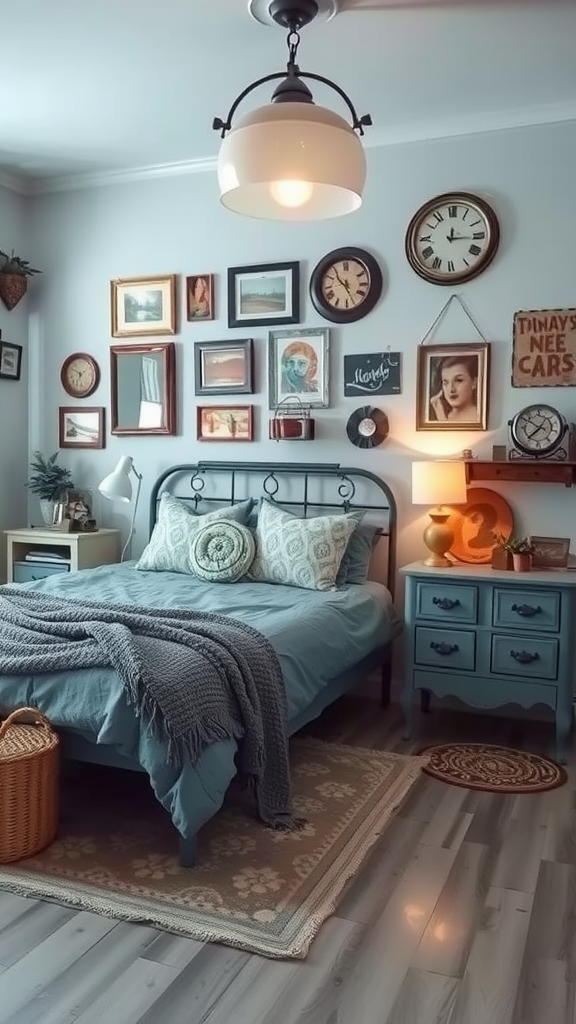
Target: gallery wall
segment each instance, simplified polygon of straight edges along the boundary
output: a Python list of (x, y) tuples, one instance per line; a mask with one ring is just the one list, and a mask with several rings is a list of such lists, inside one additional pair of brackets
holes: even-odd
[[(466, 447), (489, 459), (493, 444), (506, 444), (508, 418), (535, 400), (549, 401), (569, 418), (576, 420), (576, 393), (573, 388), (512, 388), (510, 380), (512, 321), (515, 310), (576, 306), (576, 279), (574, 275), (576, 125), (564, 123), (368, 150), (368, 181), (361, 211), (341, 220), (299, 225), (252, 221), (227, 212), (219, 205), (215, 172), (128, 182), (39, 196), (29, 200), (32, 226), (31, 256), (45, 272), (35, 286), (32, 308), (30, 401), (34, 411), (29, 447), (53, 452), (58, 446), (58, 406), (75, 404), (61, 387), (59, 376), (63, 359), (75, 350), (96, 357), (102, 373), (100, 387), (85, 403), (110, 408), (109, 350), (111, 343), (109, 287), (111, 279), (176, 273), (182, 287), (186, 274), (214, 273), (216, 320), (204, 324), (185, 321), (184, 287), (179, 288), (177, 345), (177, 435), (169, 437), (110, 437), (102, 451), (62, 451), (60, 460), (71, 468), (78, 486), (94, 488), (123, 454), (130, 454), (144, 477), (133, 553), (140, 553), (147, 539), (147, 499), (155, 477), (170, 464), (207, 458), (333, 462), (363, 466), (385, 477), (393, 487), (399, 507), (399, 564), (421, 557), (426, 510), (410, 505), (411, 460), (457, 454)], [(502, 240), (495, 260), (481, 276), (456, 290), (492, 346), (488, 431), (443, 432), (415, 430), (416, 349), (451, 293), (415, 275), (403, 254), (406, 227), (417, 208), (434, 195), (460, 188), (488, 199), (498, 215)], [(317, 411), (315, 442), (276, 442), (268, 440), (267, 329), (227, 328), (226, 270), (231, 266), (300, 260), (303, 326), (330, 328), (330, 408)], [(246, 399), (255, 405), (255, 442), (206, 445), (196, 440), (193, 341), (254, 338), (256, 377), (255, 394)], [(308, 294), (309, 277), (318, 260), (332, 249), (348, 245), (364, 247), (379, 260), (384, 276), (384, 292), (373, 313), (345, 328), (330, 324), (315, 312)], [(390, 418), (390, 436), (381, 446), (368, 452), (357, 449), (346, 439), (346, 420), (363, 401), (343, 396), (343, 354), (377, 352), (389, 349), (403, 353), (402, 393), (373, 400)], [(558, 485), (506, 485), (499, 488), (514, 507), (518, 531), (570, 536), (576, 549), (575, 493)], [(439, 344), (480, 340), (455, 302), (431, 339)], [(127, 527), (129, 512), (102, 502), (95, 511), (101, 524)], [(16, 220), (21, 203), (7, 196), (8, 214)], [(30, 503), (30, 517), (38, 522), (37, 505)], [(18, 322), (17, 314), (10, 314), (10, 326)]]

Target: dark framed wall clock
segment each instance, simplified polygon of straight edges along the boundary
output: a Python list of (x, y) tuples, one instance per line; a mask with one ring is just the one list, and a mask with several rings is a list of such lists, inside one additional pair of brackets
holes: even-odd
[(342, 247), (329, 252), (320, 260), (312, 273), (310, 281), (310, 296), (315, 309), (324, 318), (334, 323), (345, 324), (355, 322), (371, 312), (381, 295), (383, 284), (382, 271), (375, 257), (360, 247)]
[(67, 393), (77, 399), (88, 397), (97, 389), (100, 381), (100, 369), (95, 359), (86, 353), (73, 353), (64, 360), (61, 368), (60, 377), (62, 386)]
[(495, 212), (487, 201), (475, 194), (464, 192), (449, 192), (434, 197), (420, 207), (413, 216), (406, 232), (405, 245), (406, 256), (413, 270), (421, 277), (431, 283), (441, 285), (451, 285), (468, 281), (482, 273), (493, 260), (498, 248), (500, 235), (498, 219)]

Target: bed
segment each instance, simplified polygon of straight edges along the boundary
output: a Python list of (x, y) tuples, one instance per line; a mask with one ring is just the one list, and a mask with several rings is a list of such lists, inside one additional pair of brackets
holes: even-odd
[[(172, 494), (198, 514), (239, 504), (245, 497), (260, 498), (302, 518), (362, 512), (375, 528), (369, 581), (320, 592), (268, 582), (209, 583), (179, 572), (140, 572), (132, 562), (52, 576), (24, 587), (76, 601), (87, 600), (145, 609), (158, 607), (212, 611), (247, 623), (270, 641), (280, 662), (288, 703), (288, 731), (290, 735), (320, 714), (322, 710), (377, 669), (381, 673), (383, 705), (389, 702), (392, 642), (401, 630), (392, 602), (395, 568), (396, 508), (392, 491), (382, 479), (363, 469), (344, 468), (334, 464), (296, 464), (205, 462), (173, 466), (161, 474), (152, 489), (150, 501), (150, 535), (154, 529), (163, 495)], [(177, 768), (168, 762), (162, 743), (143, 729), (140, 721), (128, 705), (119, 677), (111, 667), (90, 667), (67, 672), (0, 676), (0, 715), (18, 706), (33, 705), (44, 711), (60, 733), (65, 756), (99, 764), (147, 772), (156, 797), (169, 814), (179, 835), (181, 864), (195, 864), (197, 831), (219, 810), (236, 771), (237, 742), (228, 739), (214, 743), (205, 750), (197, 764), (185, 763)]]

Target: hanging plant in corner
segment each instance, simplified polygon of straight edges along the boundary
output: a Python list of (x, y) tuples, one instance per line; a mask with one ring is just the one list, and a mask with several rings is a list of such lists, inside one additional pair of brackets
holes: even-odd
[(0, 297), (8, 310), (12, 310), (26, 293), (28, 277), (42, 272), (30, 266), (29, 262), (16, 255), (13, 249), (10, 255), (0, 249)]

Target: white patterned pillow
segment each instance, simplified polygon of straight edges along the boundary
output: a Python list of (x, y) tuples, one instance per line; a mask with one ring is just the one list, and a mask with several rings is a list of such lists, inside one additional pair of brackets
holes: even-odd
[(358, 521), (354, 514), (312, 517), (308, 519), (298, 518), (264, 499), (260, 507), (256, 532), (256, 554), (248, 575), (253, 580), (286, 584), (312, 590), (328, 590), (334, 588), (337, 574), (345, 549)]
[(230, 520), (245, 524), (253, 504), (253, 499), (220, 508), (204, 515), (197, 515), (189, 504), (166, 492), (162, 495), (159, 506), (158, 518), (149, 542), (135, 568), (139, 570), (170, 571), (194, 574), (191, 556), (191, 543), (197, 531), (208, 523), (220, 520)]
[(248, 528), (230, 520), (220, 520), (211, 522), (197, 530), (192, 539), (190, 557), (194, 572), (200, 579), (213, 582), (235, 582), (247, 573), (255, 554), (255, 542), (253, 534)]

